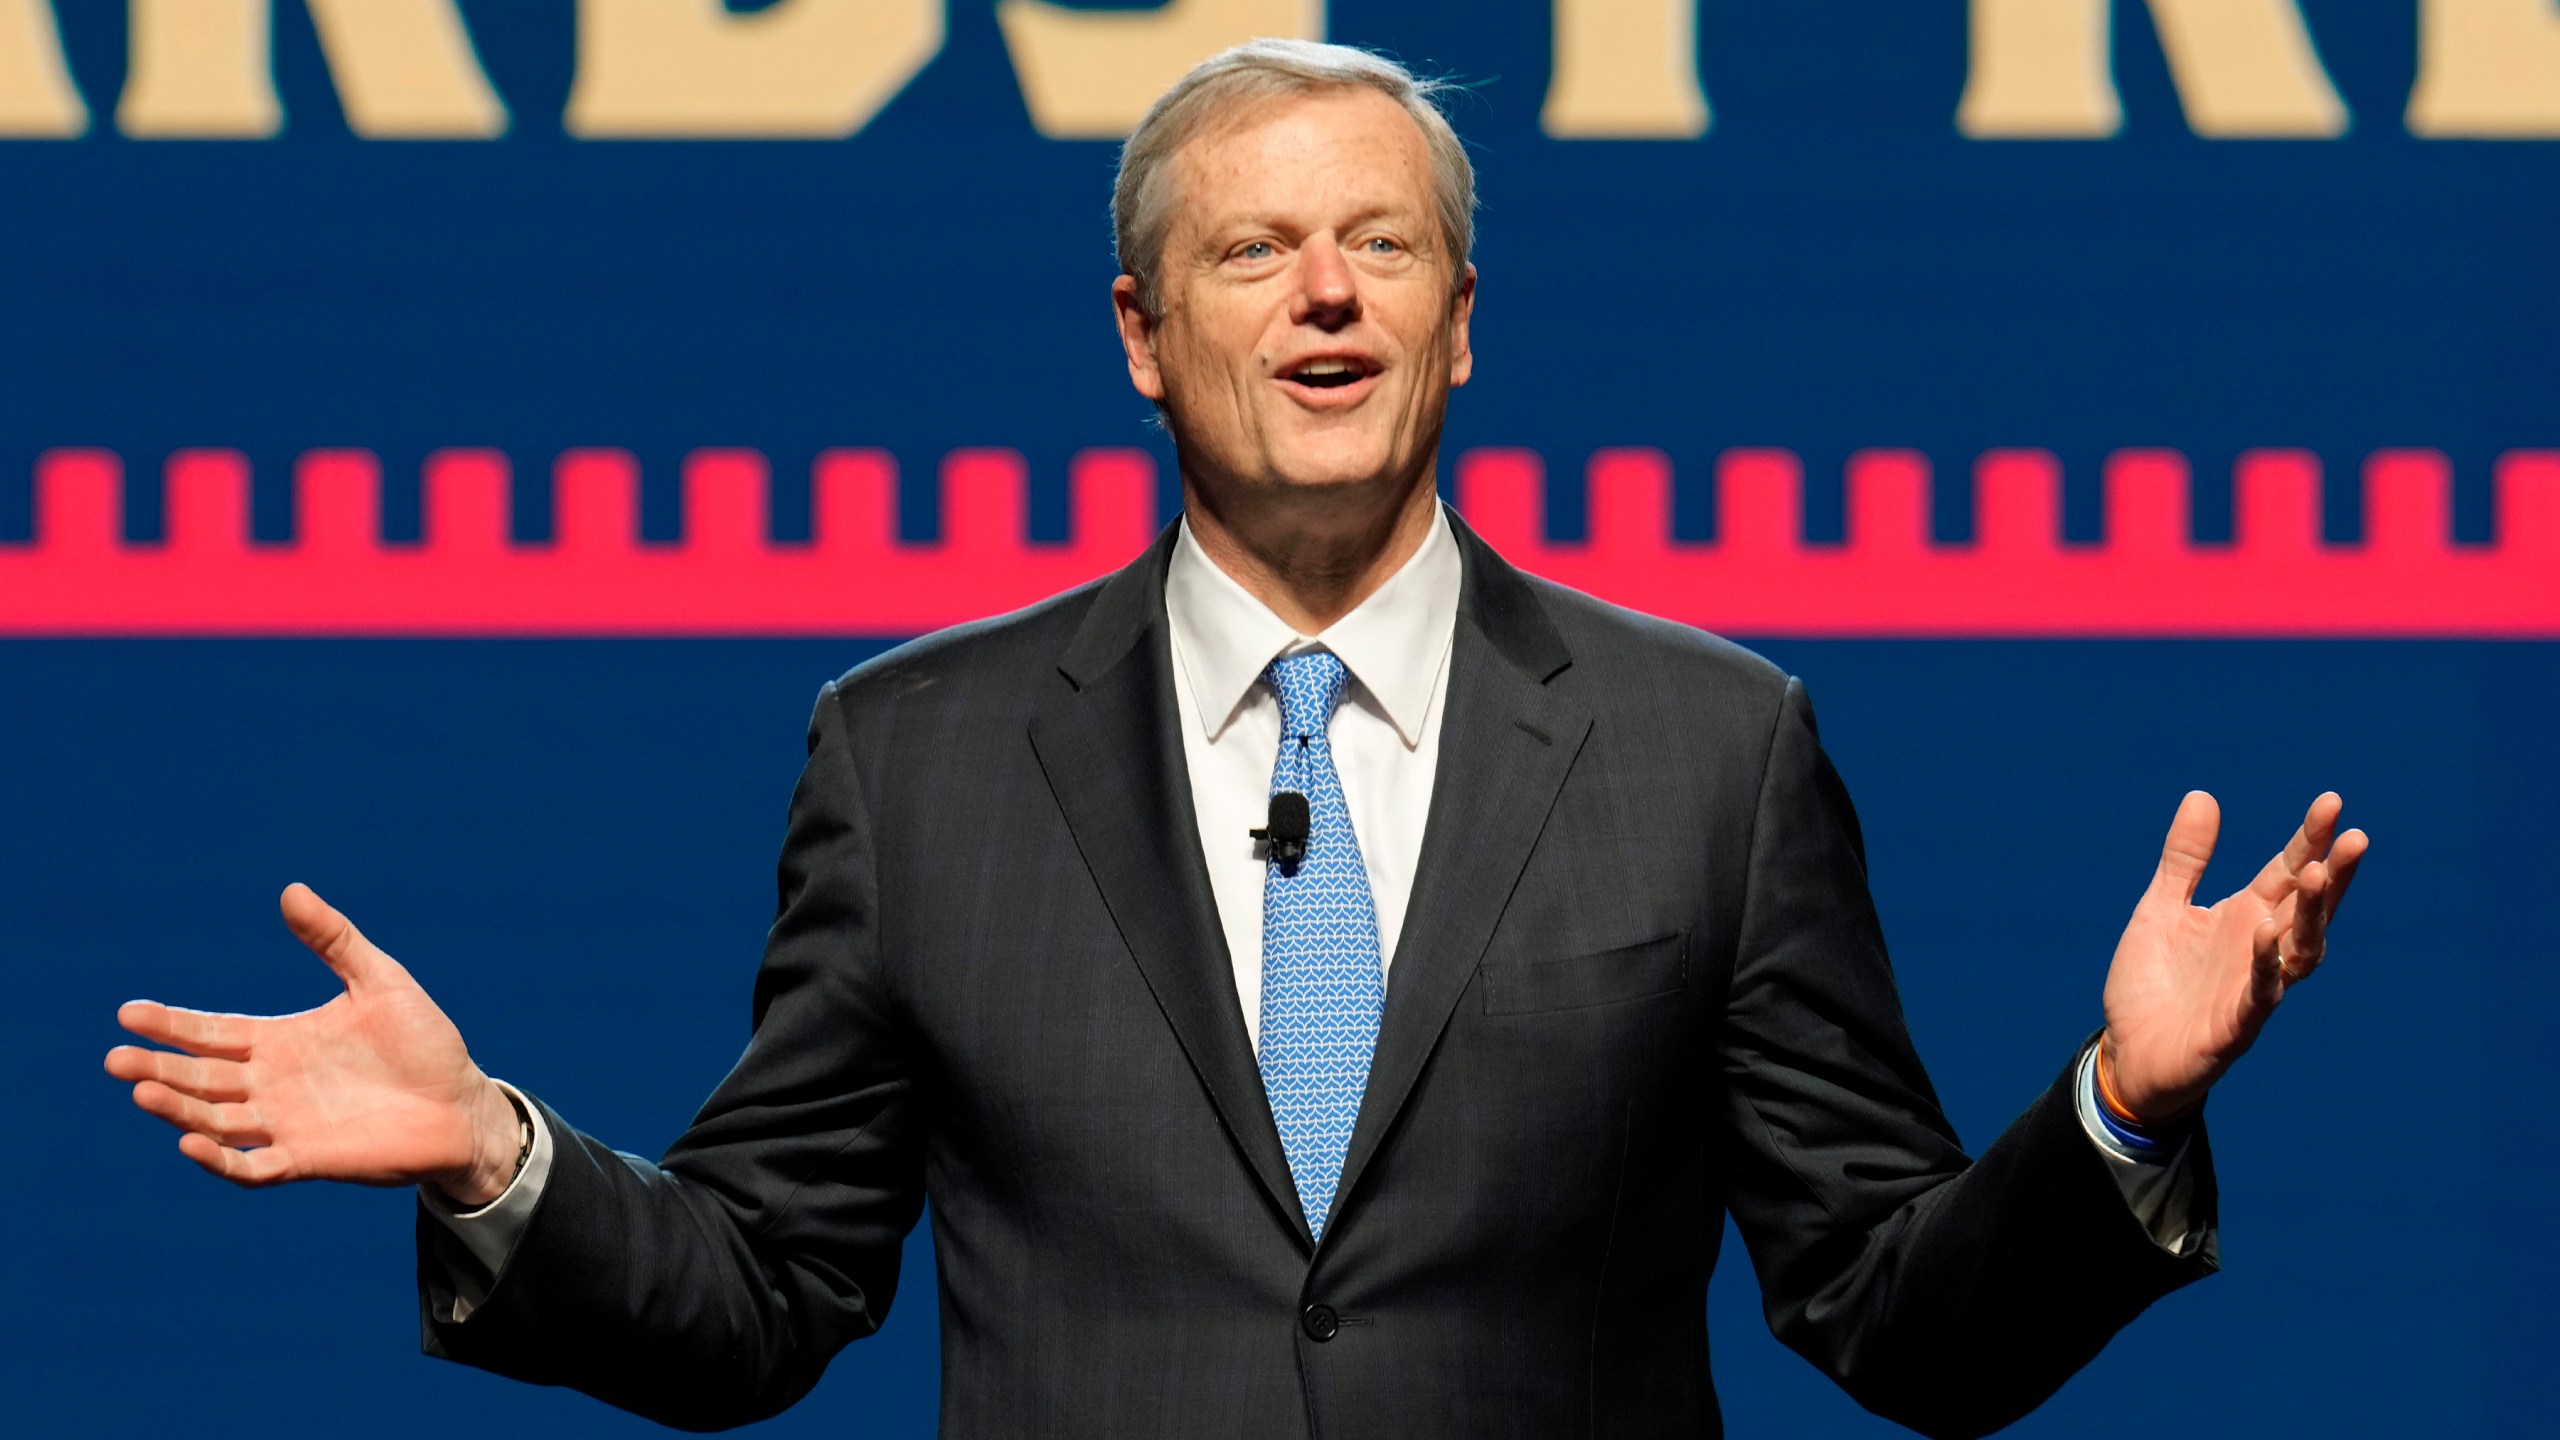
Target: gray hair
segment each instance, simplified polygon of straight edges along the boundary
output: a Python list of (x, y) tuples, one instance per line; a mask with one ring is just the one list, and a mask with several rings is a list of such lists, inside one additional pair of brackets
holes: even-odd
[(1123, 145), (1113, 198), (1116, 255), (1123, 272), (1137, 280), (1140, 303), (1149, 315), (1161, 315), (1160, 269), (1174, 206), (1163, 172), (1169, 159), (1202, 131), (1260, 101), (1327, 90), (1367, 87), (1392, 98), (1420, 127), (1432, 160), (1434, 199), (1451, 264), (1453, 286), (1473, 252), (1474, 171), (1462, 143), (1434, 100), (1455, 87), (1451, 82), (1418, 77), (1393, 59), (1355, 47), (1292, 39), (1258, 39), (1224, 50), (1197, 65), (1154, 102)]

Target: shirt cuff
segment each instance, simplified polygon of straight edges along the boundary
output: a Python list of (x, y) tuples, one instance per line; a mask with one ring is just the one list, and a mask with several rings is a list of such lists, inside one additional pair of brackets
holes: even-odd
[(2100, 1117), (2095, 1072), (2096, 1046), (2093, 1042), (2083, 1054), (2076, 1073), (2075, 1088), (2078, 1115), (2083, 1129), (2105, 1160), (2132, 1213), (2162, 1250), (2179, 1257), (2190, 1255), (2205, 1237), (2191, 1221), (2195, 1181), (2186, 1160), (2191, 1141), (2183, 1138), (2171, 1149), (2149, 1152), (2136, 1150), (2113, 1135)]
[(459, 1210), (436, 1186), (419, 1186), (424, 1211), (457, 1237), (478, 1265), (476, 1274), (450, 1273), (446, 1276), (454, 1298), (449, 1315), (438, 1317), (458, 1324), (482, 1304), (529, 1225), (552, 1163), (555, 1145), (540, 1108), (531, 1104), (514, 1086), (495, 1081), (530, 1117), (533, 1139), (525, 1164), (498, 1198), (474, 1210)]

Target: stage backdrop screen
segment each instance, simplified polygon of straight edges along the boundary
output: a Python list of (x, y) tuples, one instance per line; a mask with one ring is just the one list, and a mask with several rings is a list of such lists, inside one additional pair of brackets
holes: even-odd
[[(0, 1067), (17, 1102), (15, 1174), (0, 1192), (0, 1350), (13, 1432), (53, 1435), (637, 1435), (629, 1416), (418, 1357), (408, 1195), (335, 1188), (241, 1194), (199, 1173), (98, 1068), (124, 998), (270, 1012), (321, 1003), (332, 980), (275, 922), (275, 891), (309, 880), (422, 977), (495, 1073), (629, 1151), (663, 1148), (741, 1047), (784, 808), (817, 686), (908, 636), (1027, 603), (1125, 562), (1179, 506), (1171, 453), (1116, 349), (1108, 199), (1118, 136), (1183, 67), (1257, 33), (1375, 45), (1438, 77), (1482, 178), (1475, 378), (1453, 401), (1439, 483), (1471, 524), (1524, 567), (1755, 646), (1806, 680), (1861, 813), (1910, 1024), (1964, 1138), (1985, 1145), (2095, 1028), (2106, 961), (2183, 789), (2215, 790), (2229, 822), (2208, 890), (2234, 889), (2325, 787), (2377, 841), (2332, 953), (2213, 1102), (2225, 1273), (2163, 1301), (2015, 1434), (2511, 1435), (2549, 1424), (2560, 1128), (2548, 1099), (2560, 970), (2538, 921), (2560, 861), (2560, 412), (2560, 5), (2551, 0), (1175, 0), (1136, 9), (1025, 0), (0, 0)], [(929, 1435), (939, 1390), (930, 1223), (887, 1323), (770, 1433)], [(1765, 1333), (1749, 1267), (1730, 1245), (1710, 1299), (1715, 1378), (1736, 1435), (1887, 1433)]]

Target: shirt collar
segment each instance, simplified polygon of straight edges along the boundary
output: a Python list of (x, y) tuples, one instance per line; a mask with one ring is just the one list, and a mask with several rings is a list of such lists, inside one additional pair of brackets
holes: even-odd
[(1417, 747), (1452, 639), (1461, 586), (1462, 564), (1444, 509), (1435, 505), (1431, 529), (1414, 555), (1360, 605), (1315, 637), (1301, 635), (1217, 566), (1196, 543), (1185, 517), (1169, 567), (1164, 593), (1176, 654), (1208, 740), (1215, 741), (1237, 714), (1270, 661), (1288, 651), (1320, 645), (1334, 654), (1377, 702), (1408, 748)]

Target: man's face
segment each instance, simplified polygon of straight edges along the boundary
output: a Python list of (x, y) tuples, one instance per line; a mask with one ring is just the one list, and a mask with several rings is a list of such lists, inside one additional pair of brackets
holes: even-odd
[(1149, 318), (1136, 304), (1134, 282), (1123, 276), (1116, 295), (1134, 385), (1163, 406), (1188, 476), (1205, 486), (1325, 490), (1407, 481), (1432, 463), (1451, 386), (1464, 384), (1472, 368), (1467, 336), (1474, 281), (1472, 266), (1456, 279), (1434, 204), (1430, 155), (1420, 129), (1394, 100), (1357, 88), (1278, 100), (1191, 141), (1168, 161), (1175, 213), (1159, 263), (1162, 314)]

